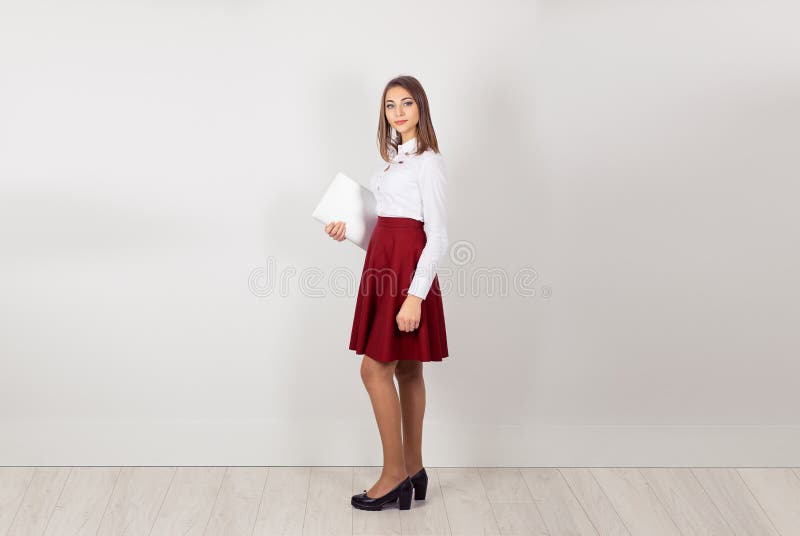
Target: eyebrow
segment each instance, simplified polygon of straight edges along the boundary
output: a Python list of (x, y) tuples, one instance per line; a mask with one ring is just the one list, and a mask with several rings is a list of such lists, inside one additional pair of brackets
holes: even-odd
[[(411, 97), (406, 97), (400, 100), (404, 100), (408, 99), (413, 100), (413, 98)], [(386, 100), (387, 104), (389, 102), (394, 102), (393, 100), (389, 99)]]

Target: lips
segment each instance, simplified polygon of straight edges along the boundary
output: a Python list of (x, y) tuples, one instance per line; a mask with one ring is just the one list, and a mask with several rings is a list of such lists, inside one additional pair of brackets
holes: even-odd
[(403, 124), (407, 122), (407, 120), (399, 120), (401, 121), (396, 121), (395, 124), (399, 125)]

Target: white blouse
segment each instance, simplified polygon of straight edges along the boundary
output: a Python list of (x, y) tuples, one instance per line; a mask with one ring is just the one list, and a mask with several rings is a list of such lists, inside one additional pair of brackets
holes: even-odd
[(412, 154), (416, 149), (416, 137), (400, 145), (397, 152), (390, 148), (392, 156), (391, 163), (384, 162), (379, 171), (374, 172), (370, 179), (370, 188), (375, 196), (377, 203), (376, 207), (378, 216), (413, 218), (424, 222), (423, 228), (426, 234), (426, 243), (420, 255), (408, 292), (425, 300), (438, 270), (438, 267), (448, 250), (448, 244), (446, 201), (447, 175), (442, 156), (430, 149), (419, 155)]

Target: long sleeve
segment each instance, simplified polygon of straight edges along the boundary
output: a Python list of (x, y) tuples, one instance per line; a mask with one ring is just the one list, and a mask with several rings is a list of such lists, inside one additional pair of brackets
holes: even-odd
[(447, 252), (449, 244), (447, 228), (447, 210), (446, 206), (447, 172), (443, 159), (440, 154), (436, 153), (422, 164), (419, 179), (419, 188), (421, 195), (426, 244), (421, 253), (408, 293), (425, 299), (436, 275), (440, 264)]

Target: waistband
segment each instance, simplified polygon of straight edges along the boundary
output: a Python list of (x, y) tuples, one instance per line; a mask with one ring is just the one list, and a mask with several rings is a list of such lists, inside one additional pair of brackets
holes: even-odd
[(423, 229), (424, 225), (424, 222), (413, 218), (403, 217), (379, 216), (378, 217), (376, 226), (386, 227), (417, 228)]

